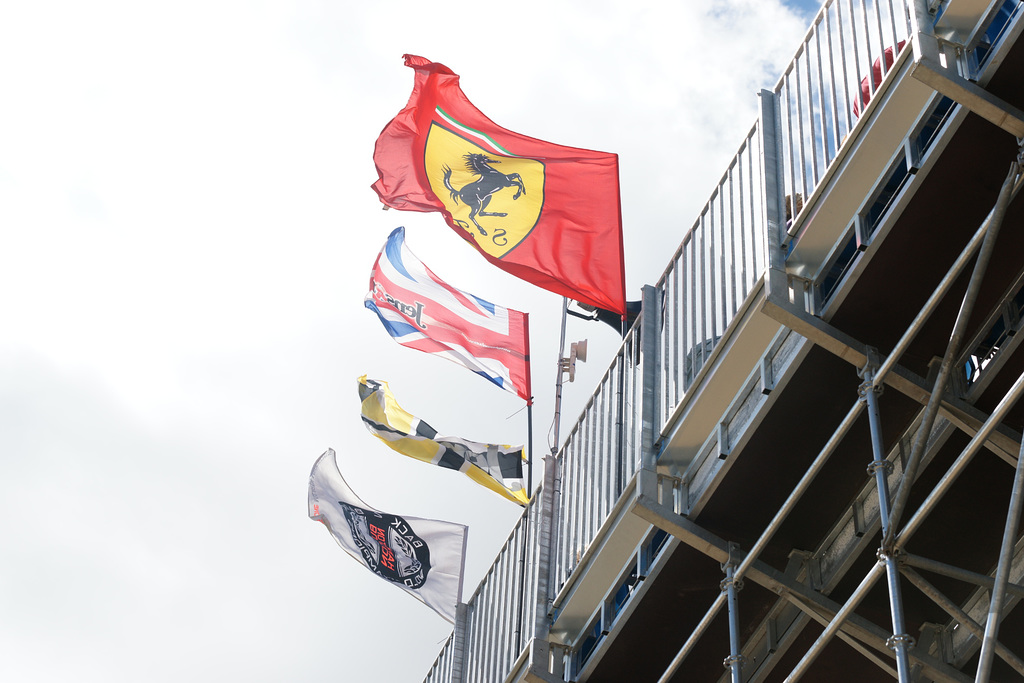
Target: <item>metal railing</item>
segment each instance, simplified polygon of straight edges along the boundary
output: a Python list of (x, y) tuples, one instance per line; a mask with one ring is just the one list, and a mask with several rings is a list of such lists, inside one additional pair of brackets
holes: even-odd
[[(450, 683), (456, 680), (467, 683), (489, 683), (503, 680), (533, 636), (538, 600), (538, 581), (541, 564), (538, 557), (541, 549), (538, 534), (540, 527), (541, 505), (530, 504), (524, 511), (489, 571), (465, 605), (462, 652), (454, 632), (442, 649), (423, 683)], [(538, 488), (534, 500), (541, 500), (542, 489)], [(461, 679), (454, 674), (459, 666), (462, 670)]]
[(661, 396), (659, 429), (665, 426), (747, 296), (766, 270), (763, 176), (759, 128), (756, 124), (749, 132), (698, 218), (684, 238), (657, 285), (663, 298), (660, 349), (661, 370), (658, 390)]
[(424, 679), (424, 683), (450, 683), (455, 680), (453, 673), (456, 654), (454, 644), (455, 634), (454, 630), (438, 655), (431, 669)]
[(827, 0), (819, 11), (790, 64), (774, 88), (781, 107), (782, 146), (785, 194), (795, 200), (794, 219), (803, 203), (822, 182), (843, 144), (888, 73), (910, 34), (909, 10), (903, 0)]
[(554, 568), (553, 594), (565, 583), (594, 539), (638, 467), (640, 455), (640, 436), (642, 408), (642, 358), (639, 345), (639, 327), (636, 323), (628, 333), (596, 391), (567, 437), (558, 455), (558, 472), (561, 481), (559, 503), (555, 515), (554, 533), (556, 548), (553, 556)]

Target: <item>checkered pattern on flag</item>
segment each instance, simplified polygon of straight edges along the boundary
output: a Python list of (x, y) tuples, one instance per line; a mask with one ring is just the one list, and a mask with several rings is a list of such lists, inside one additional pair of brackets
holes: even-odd
[(421, 461), (462, 472), (479, 484), (524, 507), (529, 501), (523, 478), (523, 447), (479, 443), (455, 437), (441, 436), (429, 425), (401, 408), (390, 391), (387, 382), (368, 379), (365, 375), (359, 378), (359, 391), (362, 419), (368, 430), (397, 452)]
[(442, 281), (413, 254), (404, 242), (405, 228), (399, 227), (392, 232), (374, 264), (364, 305), (375, 312), (391, 336), (400, 344), (445, 358), (461, 365), (482, 376), (498, 386), (531, 402), (529, 355), (528, 318), (525, 313), (501, 307), (450, 286)]
[(311, 519), (322, 522), (342, 548), (378, 576), (396, 585), (431, 608), (451, 623), (455, 622), (456, 607), (461, 597), (467, 527), (459, 524), (380, 512), (364, 503), (350, 488), (338, 469), (334, 449), (329, 449), (315, 461), (309, 478), (308, 514)]

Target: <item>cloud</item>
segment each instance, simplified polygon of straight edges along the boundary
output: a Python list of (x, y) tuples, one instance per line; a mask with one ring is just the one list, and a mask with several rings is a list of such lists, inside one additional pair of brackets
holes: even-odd
[[(553, 411), (561, 300), (492, 268), (434, 215), (384, 212), (371, 189), (376, 134), (407, 101), (413, 74), (400, 61), (406, 51), (441, 61), (460, 74), (467, 97), (499, 124), (535, 138), (619, 153), (629, 297), (658, 277), (756, 117), (756, 89), (771, 86), (805, 30), (805, 23), (778, 2), (632, 3), (532, 2), (464, 8), (403, 1), (384, 3), (300, 3), (188, 2), (156, 7), (127, 2), (14, 4), (0, 10), (0, 89), (14, 106), (0, 108), (0, 291), (0, 548), (0, 678), (37, 681), (286, 680), (301, 678), (416, 680), (425, 674), (451, 627), (347, 558), (305, 514), (306, 477), (315, 457), (332, 445), (351, 484), (369, 504), (397, 513), (471, 523), (465, 594), (473, 593), (517, 519), (518, 509), (462, 477), (394, 455), (368, 435), (358, 419), (355, 378), (364, 373), (389, 381), (403, 406), (443, 431), (479, 441), (526, 442), (523, 402), (444, 361), (395, 346), (362, 304), (371, 263), (393, 227), (405, 224), (412, 249), (440, 278), (486, 299), (530, 313), (534, 364), (536, 457), (544, 456)], [(620, 341), (612, 329), (571, 319), (566, 341), (590, 337), (590, 357), (564, 391), (562, 437), (586, 404)]]

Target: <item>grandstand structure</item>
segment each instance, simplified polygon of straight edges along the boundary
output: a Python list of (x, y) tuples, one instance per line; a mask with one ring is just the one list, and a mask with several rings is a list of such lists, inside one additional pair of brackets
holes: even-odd
[(759, 92), (759, 115), (699, 216), (680, 230), (681, 244), (657, 282), (643, 289), (643, 308), (580, 418), (545, 462), (543, 481), (484, 579), (459, 611), (455, 630), (425, 678), (426, 683), (720, 681), (1024, 681), (1024, 569), (1022, 440), (1024, 377), (1024, 213), (1021, 146), (1024, 135), (1024, 0), (826, 0), (775, 88)]

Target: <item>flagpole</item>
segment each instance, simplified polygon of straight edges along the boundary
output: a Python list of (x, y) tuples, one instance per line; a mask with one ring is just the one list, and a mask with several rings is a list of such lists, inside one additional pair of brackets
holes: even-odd
[(527, 437), (528, 449), (527, 482), (527, 495), (532, 498), (533, 494), (533, 453), (534, 449), (533, 444), (533, 406), (531, 398), (527, 405), (528, 439)]
[(554, 411), (553, 440), (551, 444), (551, 456), (557, 455), (559, 446), (560, 430), (560, 413), (563, 379), (563, 364), (562, 360), (564, 355), (565, 342), (568, 305), (568, 298), (563, 296), (563, 301), (560, 336), (560, 343), (558, 355), (558, 368), (556, 382), (556, 390)]
[(469, 526), (464, 524), (463, 542), (462, 545), (461, 562), (458, 583), (457, 605), (463, 603), (463, 596), (464, 580), (468, 540)]
[(557, 471), (556, 455), (558, 451), (560, 411), (563, 370), (563, 358), (565, 342), (568, 305), (568, 298), (563, 297), (560, 343), (557, 365), (556, 391), (552, 442), (550, 444), (550, 454), (544, 458), (544, 474), (542, 506), (539, 518), (540, 527), (536, 535), (541, 544), (538, 555), (538, 569), (535, 617), (533, 626), (535, 639), (547, 640), (550, 626), (548, 619), (551, 612), (553, 596), (550, 591), (554, 585), (555, 519), (557, 515), (560, 480)]
[(533, 406), (532, 383), (532, 361), (530, 353), (529, 313), (524, 313), (524, 331), (527, 360), (526, 367), (527, 419), (527, 426), (528, 430), (527, 445), (528, 463), (527, 468), (527, 487), (526, 492), (528, 497), (533, 498), (533, 454), (534, 450), (533, 435)]

